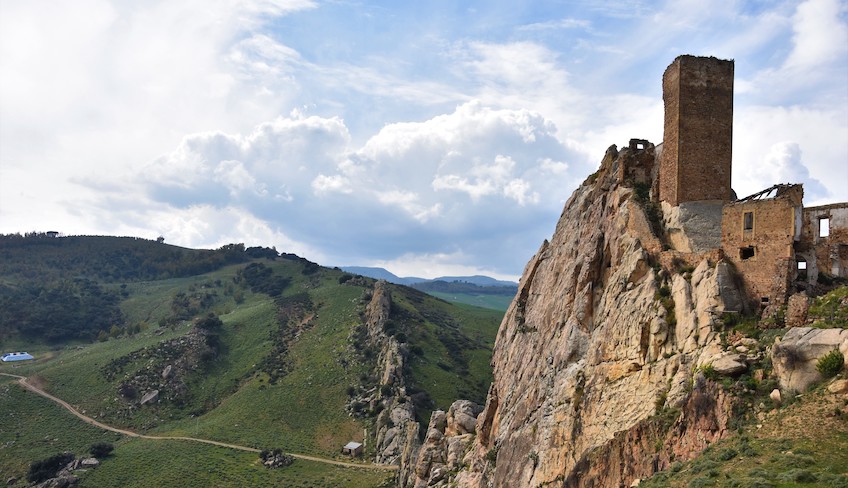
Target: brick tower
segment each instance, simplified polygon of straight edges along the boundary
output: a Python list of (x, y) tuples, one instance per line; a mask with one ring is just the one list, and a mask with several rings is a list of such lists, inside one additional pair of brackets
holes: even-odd
[(732, 199), (731, 178), (733, 103), (734, 62), (710, 57), (683, 55), (676, 58), (668, 67), (663, 76), (663, 95), (665, 110), (663, 145), (660, 160), (659, 189), (659, 199), (675, 206), (685, 202), (704, 201), (728, 201)]

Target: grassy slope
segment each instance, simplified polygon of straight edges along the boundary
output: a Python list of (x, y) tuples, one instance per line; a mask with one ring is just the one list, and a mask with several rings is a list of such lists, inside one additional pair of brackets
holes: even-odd
[(685, 463), (677, 463), (668, 470), (659, 473), (639, 485), (643, 488), (666, 487), (700, 487), (704, 486), (752, 488), (808, 486), (813, 487), (848, 487), (848, 398), (830, 394), (820, 387), (791, 404), (771, 412), (758, 429), (755, 424), (742, 428), (732, 436), (711, 446), (698, 457)]
[[(502, 313), (497, 311), (464, 305), (456, 306), (443, 301), (426, 298), (426, 294), (411, 289), (396, 287), (393, 291), (393, 299), (397, 307), (414, 316), (422, 322), (409, 330), (410, 343), (420, 346), (424, 352), (420, 355), (410, 355), (410, 372), (412, 387), (426, 391), (432, 399), (434, 408), (447, 410), (456, 399), (468, 399), (483, 404), (492, 376), (490, 363), (492, 349)], [(431, 410), (418, 411), (419, 421), (427, 423)], [(465, 360), (457, 360), (457, 350)], [(469, 339), (465, 342), (460, 335)]]
[[(181, 410), (166, 403), (140, 409), (131, 418), (110, 414), (108, 406), (121, 404), (115, 389), (120, 378), (108, 383), (99, 369), (113, 359), (188, 332), (187, 322), (156, 336), (157, 322), (168, 314), (170, 301), (174, 294), (218, 279), (228, 284), (241, 266), (232, 266), (201, 276), (127, 284), (129, 296), (122, 305), (129, 323), (148, 322), (151, 327), (134, 336), (111, 339), (106, 342), (53, 348), (30, 344), (27, 348), (39, 358), (36, 362), (14, 366), (4, 365), (3, 371), (35, 377), (48, 390), (88, 413), (106, 422), (164, 434), (190, 435), (232, 442), (261, 448), (278, 447), (294, 452), (337, 457), (339, 447), (350, 440), (361, 440), (371, 421), (351, 419), (345, 411), (346, 391), (368, 368), (354, 360), (342, 367), (339, 360), (349, 354), (348, 337), (351, 327), (360, 320), (356, 308), (364, 288), (338, 283), (340, 272), (326, 269), (309, 276), (301, 275), (302, 264), (293, 260), (264, 261), (278, 273), (292, 279), (285, 295), (308, 291), (316, 308), (312, 327), (303, 332), (288, 351), (292, 371), (272, 386), (264, 373), (257, 373), (254, 367), (273, 347), (269, 336), (276, 331), (275, 305), (267, 296), (244, 291), (244, 301), (237, 305), (230, 294), (220, 291), (213, 308), (225, 323), (220, 333), (224, 346), (218, 359), (203, 372), (189, 379), (191, 394), (188, 406)], [(405, 301), (406, 290), (394, 295), (419, 316), (430, 317), (420, 326), (423, 355), (413, 366), (412, 375), (434, 399), (438, 408), (447, 408), (452, 400), (472, 395), (481, 402), (491, 377), (488, 362), (501, 313), (472, 307), (460, 308), (416, 292), (414, 302)], [(140, 479), (169, 480), (187, 462), (175, 454), (173, 459), (145, 441), (136, 440), (119, 445), (112, 465), (117, 472), (135, 473)], [(467, 359), (465, 377), (458, 381), (455, 373), (435, 366), (449, 356), (435, 333), (447, 325), (468, 335), (476, 345), (463, 353)], [(304, 484), (287, 486), (373, 486), (374, 476), (322, 465), (311, 466), (304, 463)], [(249, 470), (253, 457), (248, 454), (245, 462), (223, 463), (222, 469), (233, 476), (233, 486), (253, 483)], [(19, 470), (24, 460), (34, 460), (53, 453), (28, 451), (8, 459), (0, 450), (0, 462), (15, 462)], [(218, 448), (193, 446), (185, 452), (202, 451), (209, 459), (238, 458), (244, 454), (222, 454)], [(97, 436), (96, 428), (81, 445), (67, 447), (77, 452)], [(203, 461), (197, 469), (217, 470)], [(127, 368), (144, 367), (141, 359)], [(14, 403), (7, 411), (20, 415)], [(189, 414), (194, 411), (206, 411), (197, 418)], [(45, 433), (62, 429), (48, 425)], [(159, 464), (161, 469), (143, 467)], [(105, 464), (101, 473), (111, 472)]]
[(174, 441), (133, 440), (118, 447), (112, 457), (82, 479), (81, 487), (119, 486), (126, 487), (174, 486), (203, 488), (211, 486), (222, 487), (273, 486), (290, 487), (374, 487), (387, 483), (391, 475), (367, 470), (338, 467), (309, 461), (297, 460), (292, 466), (282, 469), (269, 470), (261, 465), (257, 455), (203, 444)]
[[(359, 372), (358, 368), (343, 369), (336, 360), (343, 355), (349, 327), (357, 318), (347, 306), (361, 295), (361, 289), (348, 286), (330, 286), (315, 291), (313, 300), (322, 304), (313, 328), (305, 332), (289, 352), (294, 367), (291, 372), (274, 385), (268, 384), (264, 373), (252, 378), (217, 408), (201, 417), (198, 422), (200, 435), (242, 443), (258, 447), (281, 447), (285, 450), (331, 456), (337, 454), (339, 447), (353, 438), (361, 439), (364, 425), (351, 419), (344, 410), (347, 385), (352, 384)], [(190, 433), (197, 428), (194, 420), (185, 420), (159, 429), (179, 433)]]
[(256, 486), (323, 487), (374, 487), (388, 482), (392, 475), (361, 469), (352, 469), (299, 460), (288, 469), (269, 470), (259, 465), (257, 455), (202, 444), (177, 441), (159, 441), (128, 438), (87, 425), (57, 405), (16, 385), (13, 380), (3, 377), (0, 381), (0, 409), (4, 418), (0, 425), (0, 471), (3, 481), (14, 475), (22, 478), (15, 486), (25, 486), (23, 478), (32, 460), (45, 458), (63, 451), (70, 451), (82, 456), (94, 442), (109, 442), (116, 446), (114, 454), (82, 479), (81, 487), (115, 486), (136, 487), (161, 486), (204, 487), (208, 486), (231, 487)]
[[(114, 442), (122, 438), (117, 434), (104, 431), (86, 424), (52, 402), (22, 388), (11, 378), (0, 375), (0, 437), (0, 471), (3, 484), (12, 475), (25, 475), (31, 461), (48, 457), (66, 450), (81, 453), (85, 452), (91, 444), (98, 442)], [(10, 372), (8, 367), (0, 367), (1, 372)]]
[(512, 296), (473, 294), (435, 292), (428, 292), (428, 293), (451, 303), (472, 305), (478, 307), (496, 310), (503, 312), (507, 310), (513, 298)]

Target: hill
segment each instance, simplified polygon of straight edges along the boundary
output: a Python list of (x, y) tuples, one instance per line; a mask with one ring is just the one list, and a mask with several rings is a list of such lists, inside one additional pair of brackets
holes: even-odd
[(499, 280), (490, 277), (477, 275), (473, 276), (448, 276), (431, 279), (408, 277), (400, 278), (383, 268), (365, 267), (343, 267), (343, 271), (377, 279), (384, 279), (393, 283), (404, 284), (450, 302), (476, 306), (505, 312), (517, 291), (517, 283), (509, 281)]
[(486, 276), (479, 275), (467, 276), (443, 276), (430, 279), (414, 277), (400, 277), (383, 268), (377, 267), (346, 266), (341, 268), (343, 271), (377, 279), (383, 279), (392, 283), (410, 285), (439, 281), (448, 283), (455, 282), (465, 283), (482, 287), (517, 287), (518, 283), (512, 281), (500, 280)]
[[(394, 426), (388, 414), (403, 405), (416, 438), (434, 408), (448, 408), (452, 399), (460, 396), (483, 401), (491, 378), (489, 363), (500, 314), (491, 310), (455, 306), (416, 290), (326, 269), (297, 256), (247, 249), (237, 244), (213, 251), (185, 250), (157, 242), (108, 237), (47, 239), (39, 236), (16, 240), (0, 258), (0, 280), (8, 295), (34, 287), (42, 289), (27, 302), (31, 317), (48, 316), (46, 290), (61, 289), (77, 300), (66, 307), (75, 311), (90, 303), (90, 317), (109, 311), (111, 320), (76, 330), (71, 323), (64, 328), (33, 328), (33, 321), (3, 318), (1, 350), (28, 350), (37, 361), (0, 366), (0, 371), (27, 376), (51, 393), (105, 423), (142, 432), (199, 437), (259, 448), (278, 447), (291, 452), (337, 459), (341, 446), (352, 440), (366, 443), (365, 459), (393, 463), (401, 447), (385, 441)], [(103, 463), (101, 473), (136, 472), (149, 485), (176, 484), (199, 487), (208, 464), (187, 462), (180, 470), (146, 441), (105, 436), (116, 442), (116, 455)], [(0, 428), (0, 446), (11, 441), (26, 448), (0, 451), (0, 472), (23, 474), (30, 462), (66, 449), (79, 452), (82, 445), (100, 435), (55, 432), (57, 441), (39, 445), (45, 429), (23, 430)], [(303, 467), (284, 473), (245, 472), (239, 463), (225, 463), (215, 468), (236, 487), (249, 478), (253, 484), (278, 483), (305, 475), (309, 486), (375, 486), (386, 472), (360, 474), (298, 462)], [(52, 408), (19, 396), (13, 385), (4, 384), (4, 411), (27, 423), (58, 415)], [(184, 453), (220, 457), (220, 449), (186, 445)], [(192, 274), (190, 263), (203, 262), (204, 273)], [(162, 463), (175, 469), (152, 470), (150, 464)], [(104, 306), (85, 296), (109, 298)]]

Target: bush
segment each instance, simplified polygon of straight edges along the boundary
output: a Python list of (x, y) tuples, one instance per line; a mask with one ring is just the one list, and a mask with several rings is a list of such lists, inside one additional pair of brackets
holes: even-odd
[(49, 457), (43, 460), (33, 462), (30, 466), (27, 476), (27, 480), (34, 483), (39, 483), (55, 477), (58, 471), (59, 471), (75, 459), (75, 455), (69, 452), (66, 452)]
[(499, 448), (499, 446), (495, 445), (494, 447), (489, 450), (486, 454), (485, 459), (488, 461), (492, 463), (496, 463), (497, 456)]
[(779, 481), (801, 483), (812, 483), (817, 481), (818, 479), (816, 475), (808, 470), (804, 469), (796, 469), (780, 474), (778, 477)]
[(114, 449), (114, 445), (110, 443), (102, 442), (97, 442), (99, 443), (92, 444), (89, 449), (89, 453), (94, 457), (98, 458), (105, 457), (109, 456)]
[(842, 370), (844, 365), (844, 356), (839, 350), (835, 349), (819, 359), (816, 365), (816, 368), (826, 379), (834, 376)]
[(731, 448), (726, 448), (719, 452), (718, 455), (719, 460), (724, 461), (728, 461), (736, 457), (738, 453), (735, 449)]

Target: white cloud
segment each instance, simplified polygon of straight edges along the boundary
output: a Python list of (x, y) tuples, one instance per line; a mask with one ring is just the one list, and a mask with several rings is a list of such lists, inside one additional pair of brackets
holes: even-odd
[[(848, 145), (848, 119), (845, 114), (845, 108), (836, 107), (832, 110), (824, 110), (795, 107), (785, 108), (779, 107), (755, 106), (736, 110), (733, 153), (733, 186), (740, 197), (752, 194), (776, 183), (807, 183), (805, 205), (811, 205), (843, 200), (848, 196)], [(813, 181), (828, 185), (822, 189)]]
[(843, 59), (848, 51), (848, 29), (843, 20), (848, 8), (845, 3), (838, 0), (807, 0), (799, 5), (793, 20), (793, 36), (794, 48), (786, 60), (785, 67), (793, 71), (815, 68), (838, 59)]
[[(811, 177), (802, 159), (802, 153), (798, 144), (794, 142), (780, 142), (771, 146), (762, 158), (761, 164), (755, 166), (749, 166), (745, 172), (747, 182), (757, 184), (763, 189), (778, 183), (803, 183), (805, 192), (805, 202), (816, 201), (828, 196), (827, 190), (820, 181)], [(738, 195), (742, 197), (747, 195)]]
[(328, 176), (320, 174), (312, 181), (311, 185), (313, 189), (317, 194), (321, 194), (330, 192), (351, 193), (350, 183), (349, 179), (342, 175), (336, 175)]

